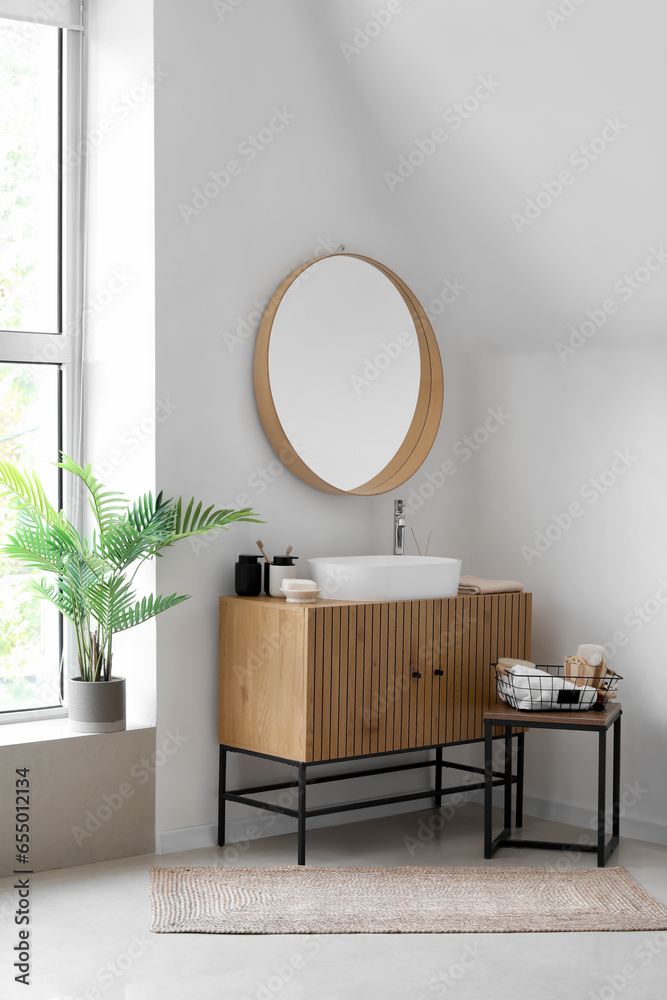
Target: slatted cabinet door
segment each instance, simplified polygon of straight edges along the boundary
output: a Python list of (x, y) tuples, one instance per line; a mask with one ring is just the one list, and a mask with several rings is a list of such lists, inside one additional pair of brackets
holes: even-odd
[(440, 606), (440, 631), (437, 642), (440, 661), (439, 692), (434, 689), (433, 709), (438, 715), (437, 738), (432, 742), (451, 743), (482, 739), (484, 735), (483, 718), (484, 712), (498, 703), (495, 673), (491, 665), (501, 657), (530, 658), (531, 594), (511, 594), (464, 597), (438, 602)]
[(410, 667), (413, 656), (412, 608), (409, 602), (383, 603), (374, 604), (318, 606), (308, 609), (308, 647), (312, 689), (311, 760), (323, 760), (376, 753), (408, 746), (417, 729), (417, 718), (410, 715)]

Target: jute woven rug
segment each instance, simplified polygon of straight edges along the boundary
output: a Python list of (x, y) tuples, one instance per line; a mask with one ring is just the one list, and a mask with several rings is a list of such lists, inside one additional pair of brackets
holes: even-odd
[(639, 886), (624, 868), (563, 870), (547, 868), (317, 867), (282, 866), (278, 867), (151, 867), (152, 931), (160, 933), (291, 934), (626, 931), (667, 930), (667, 910)]

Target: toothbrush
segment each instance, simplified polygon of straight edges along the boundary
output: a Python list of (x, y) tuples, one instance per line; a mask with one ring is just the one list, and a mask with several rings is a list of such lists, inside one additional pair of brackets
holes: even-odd
[(267, 564), (271, 564), (271, 561), (265, 552), (262, 541), (258, 539), (256, 543), (265, 559)]

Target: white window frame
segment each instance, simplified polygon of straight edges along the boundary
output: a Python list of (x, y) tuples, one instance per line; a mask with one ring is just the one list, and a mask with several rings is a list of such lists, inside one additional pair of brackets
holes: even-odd
[[(82, 414), (81, 372), (85, 250), (85, 199), (81, 192), (85, 190), (85, 161), (81, 155), (75, 155), (73, 163), (67, 152), (83, 150), (81, 136), (85, 95), (83, 91), (83, 72), (85, 37), (83, 31), (52, 27), (62, 33), (62, 54), (63, 72), (61, 113), (62, 117), (61, 156), (61, 332), (54, 334), (0, 330), (0, 362), (53, 364), (61, 367), (59, 428), (59, 448), (80, 461)], [(0, 712), (0, 725), (66, 717), (67, 709), (62, 705), (52, 707)], [(69, 493), (61, 475), (59, 490), (61, 502), (69, 517), (78, 526), (81, 514), (77, 498)], [(70, 626), (61, 618), (60, 681), (61, 693), (67, 671)]]

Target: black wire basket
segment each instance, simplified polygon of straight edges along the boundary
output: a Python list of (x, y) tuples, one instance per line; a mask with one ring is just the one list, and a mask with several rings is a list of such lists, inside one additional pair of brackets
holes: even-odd
[(610, 699), (615, 698), (618, 681), (622, 679), (621, 675), (608, 670), (604, 675), (567, 677), (565, 665), (534, 665), (540, 670), (545, 671), (548, 676), (536, 674), (525, 675), (511, 672), (510, 663), (495, 664), (498, 694), (501, 699), (516, 709), (531, 711), (586, 710), (602, 710)]

